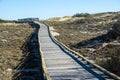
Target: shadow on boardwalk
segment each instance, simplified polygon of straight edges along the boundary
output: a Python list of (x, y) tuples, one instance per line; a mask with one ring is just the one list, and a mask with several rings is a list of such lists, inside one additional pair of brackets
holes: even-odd
[(13, 80), (43, 80), (43, 76), (42, 72), (43, 73), (42, 71), (41, 58), (39, 51), (38, 36), (38, 30), (39, 26), (37, 24), (31, 23), (30, 24), (31, 26), (37, 29), (35, 31), (32, 35), (31, 33), (31, 35), (25, 43), (21, 48), (23, 52), (23, 55), (24, 53), (22, 60), (21, 58), (21, 63), (19, 63), (18, 67), (17, 65), (15, 69), (16, 71), (15, 75), (13, 76)]

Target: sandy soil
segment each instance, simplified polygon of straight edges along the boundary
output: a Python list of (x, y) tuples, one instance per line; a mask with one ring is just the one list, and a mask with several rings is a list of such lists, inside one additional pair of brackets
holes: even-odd
[(53, 27), (54, 26), (50, 26), (50, 29), (53, 36), (58, 36), (61, 35), (57, 32), (56, 31)]

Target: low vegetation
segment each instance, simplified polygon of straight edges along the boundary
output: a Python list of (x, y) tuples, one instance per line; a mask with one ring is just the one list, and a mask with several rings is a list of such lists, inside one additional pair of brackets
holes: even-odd
[(24, 44), (28, 38), (34, 31), (34, 30), (29, 24), (23, 23), (25, 24), (19, 23), (20, 24), (16, 23), (3, 23), (1, 24), (0, 22), (0, 80), (11, 80), (12, 77), (14, 73), (14, 68), (19, 64), (21, 60), (20, 60), (23, 56), (24, 55), (21, 48)]
[(15, 23), (16, 21), (4, 20), (0, 19), (0, 23)]
[(90, 14), (88, 13), (78, 13), (72, 16), (73, 17), (90, 17)]
[(120, 45), (110, 44), (107, 45), (107, 46), (101, 49), (97, 50), (93, 53), (95, 56), (96, 63), (101, 65), (101, 66), (114, 73), (115, 73), (120, 76)]
[(120, 64), (120, 53), (119, 55), (120, 49), (120, 42), (119, 44), (120, 38), (120, 23), (119, 25), (120, 17), (120, 12), (107, 12), (107, 13), (89, 14), (77, 14), (73, 15), (73, 16), (70, 20), (62, 21), (56, 21), (52, 20), (40, 21), (47, 24), (48, 24), (53, 27), (54, 27), (55, 31), (59, 33), (60, 34), (59, 36), (55, 36), (58, 40), (66, 45), (70, 48), (78, 52), (83, 55), (87, 58), (91, 60), (92, 60), (98, 64), (102, 66), (108, 70), (120, 76), (120, 70), (119, 72)]

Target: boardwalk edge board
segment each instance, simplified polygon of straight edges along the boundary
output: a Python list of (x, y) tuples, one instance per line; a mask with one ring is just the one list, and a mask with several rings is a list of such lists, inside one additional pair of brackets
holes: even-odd
[(117, 80), (120, 80), (120, 77), (113, 73), (112, 73), (104, 68), (92, 62), (83, 56), (81, 55), (77, 52), (72, 50), (66, 46), (62, 43), (57, 40), (51, 33), (49, 25), (45, 24), (48, 28), (48, 31), (50, 36), (54, 41), (55, 42), (59, 45), (63, 47), (74, 54), (75, 55), (76, 55), (80, 58), (81, 58), (89, 64), (93, 66), (104, 73), (105, 74)]

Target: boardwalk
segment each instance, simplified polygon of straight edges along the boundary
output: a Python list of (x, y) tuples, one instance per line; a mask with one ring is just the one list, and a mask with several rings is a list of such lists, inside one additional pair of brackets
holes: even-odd
[[(49, 76), (50, 76), (52, 80), (107, 80), (103, 78), (107, 78), (108, 79), (107, 76), (106, 76), (101, 72), (92, 68), (84, 62), (83, 61), (79, 59), (68, 51), (63, 49), (64, 48), (59, 47), (51, 38), (49, 35), (48, 28), (46, 25), (39, 23), (40, 27), (39, 34), (38, 32), (40, 43), (41, 49), (43, 53), (45, 61)], [(113, 80), (114, 79), (110, 79), (108, 80)]]

